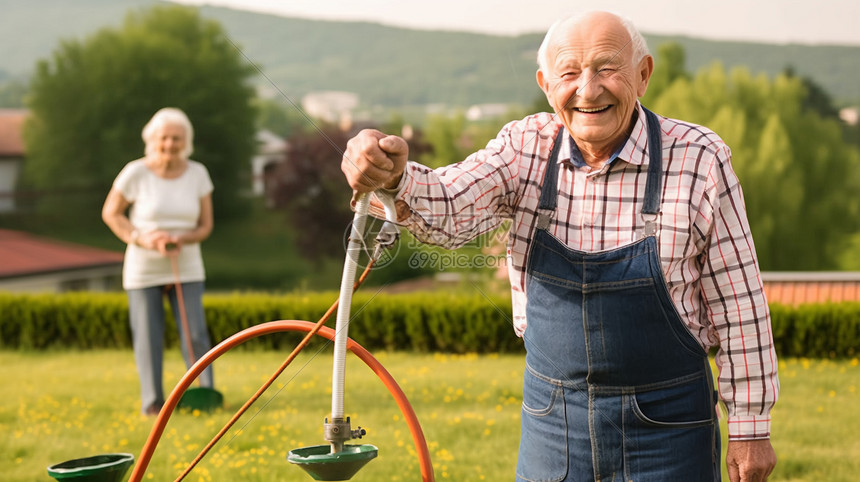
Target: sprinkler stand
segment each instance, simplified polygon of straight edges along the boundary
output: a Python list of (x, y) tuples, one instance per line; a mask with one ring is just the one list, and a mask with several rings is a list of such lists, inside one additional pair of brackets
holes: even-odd
[(344, 396), (345, 364), (352, 297), (358, 259), (363, 246), (363, 234), (370, 203), (369, 194), (361, 194), (357, 199), (355, 215), (351, 228), (341, 284), (334, 341), (332, 385), (332, 399), (331, 422), (326, 418), (324, 425), (325, 438), (330, 444), (307, 447), (291, 451), (288, 455), (288, 460), (298, 465), (316, 480), (348, 480), (369, 461), (377, 456), (378, 450), (374, 445), (345, 445), (345, 442), (354, 438), (361, 438), (366, 432), (359, 427), (355, 432), (351, 429), (349, 417), (344, 417)]
[(331, 453), (337, 453), (343, 451), (344, 442), (357, 438), (361, 438), (366, 434), (366, 430), (359, 426), (355, 431), (351, 430), (350, 419), (348, 416), (346, 419), (333, 419), (331, 423), (326, 418), (324, 425), (325, 440), (329, 441), (331, 445)]

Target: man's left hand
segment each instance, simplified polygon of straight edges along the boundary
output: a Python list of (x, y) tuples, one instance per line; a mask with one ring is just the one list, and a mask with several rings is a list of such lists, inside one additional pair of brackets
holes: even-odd
[(726, 462), (730, 482), (765, 482), (777, 463), (777, 458), (769, 439), (738, 441), (729, 441), (727, 449)]

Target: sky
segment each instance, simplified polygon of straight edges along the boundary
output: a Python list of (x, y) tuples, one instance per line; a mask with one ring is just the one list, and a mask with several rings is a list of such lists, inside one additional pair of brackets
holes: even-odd
[(558, 18), (575, 12), (599, 8), (627, 17), (645, 34), (682, 35), (707, 39), (763, 42), (780, 44), (795, 43), (811, 45), (832, 44), (860, 46), (860, 0), (819, 0), (802, 2), (794, 0), (729, 0), (696, 2), (672, 0), (603, 0), (599, 2), (574, 0), (363, 0), (172, 0), (181, 3), (198, 5), (207, 4), (295, 17), (331, 20), (358, 20), (410, 28), (468, 31), (502, 35), (543, 32)]

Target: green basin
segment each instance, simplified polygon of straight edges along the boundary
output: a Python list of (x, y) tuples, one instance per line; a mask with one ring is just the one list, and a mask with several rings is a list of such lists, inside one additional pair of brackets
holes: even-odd
[(215, 389), (204, 387), (193, 387), (186, 390), (178, 403), (178, 408), (182, 409), (199, 410), (203, 412), (210, 412), (223, 406), (223, 395)]
[(83, 458), (70, 460), (47, 467), (48, 475), (57, 480), (67, 480), (72, 479), (76, 482), (120, 482), (124, 477), (128, 469), (134, 463), (134, 455), (126, 453), (114, 453), (110, 454), (104, 454)]
[(290, 451), (287, 457), (288, 461), (301, 467), (315, 480), (332, 481), (338, 481), (349, 480), (360, 469), (371, 460), (377, 456), (378, 452), (377, 447), (367, 444), (362, 445), (344, 445), (343, 450), (337, 453), (331, 453), (331, 445), (320, 445), (301, 448)]

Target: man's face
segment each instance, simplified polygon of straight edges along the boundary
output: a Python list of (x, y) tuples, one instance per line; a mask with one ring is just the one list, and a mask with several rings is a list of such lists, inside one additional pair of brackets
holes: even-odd
[(596, 14), (584, 18), (576, 23), (559, 26), (548, 45), (547, 56), (547, 72), (538, 71), (537, 79), (550, 104), (561, 118), (580, 148), (590, 152), (608, 156), (626, 139), (632, 126), (632, 116), (638, 97), (644, 95), (652, 68), (652, 59), (648, 55), (635, 65), (633, 59), (633, 48), (627, 30), (616, 17), (604, 14)]

